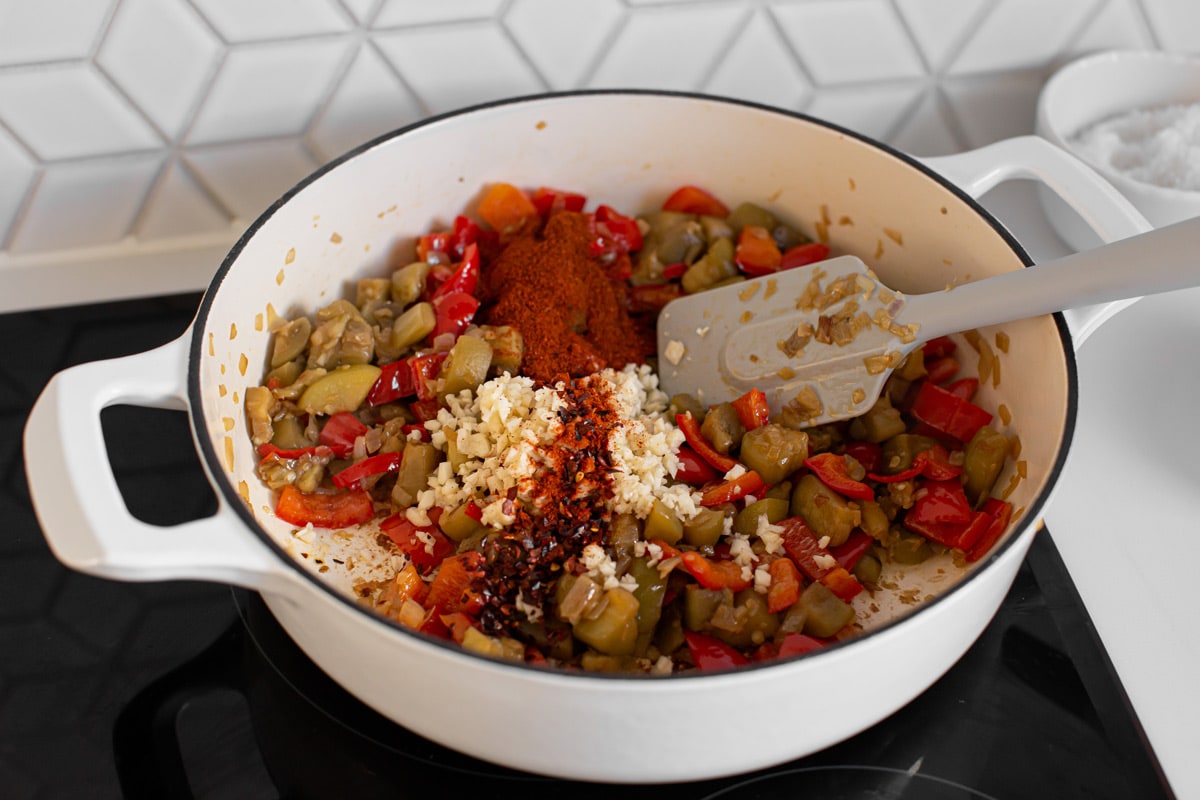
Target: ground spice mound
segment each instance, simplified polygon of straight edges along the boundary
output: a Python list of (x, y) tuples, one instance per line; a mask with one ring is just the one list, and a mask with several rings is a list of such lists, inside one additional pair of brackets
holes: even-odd
[(609, 366), (618, 370), (629, 363), (643, 363), (656, 348), (651, 327), (643, 320), (632, 320), (625, 307), (625, 282), (609, 279), (606, 265), (591, 255), (588, 249), (595, 238), (584, 213), (561, 211), (552, 215), (540, 232), (522, 235), (506, 245), (500, 256), (481, 273), (481, 321), (492, 325), (511, 325), (521, 332), (526, 348), (520, 372), (544, 384), (565, 373), (572, 377), (582, 377)]
[(565, 567), (569, 570), (587, 545), (602, 541), (608, 522), (606, 503), (612, 496), (612, 461), (608, 444), (614, 428), (621, 423), (611, 393), (604, 382), (591, 377), (564, 383), (558, 391), (565, 403), (558, 415), (563, 427), (554, 444), (545, 453), (546, 463), (531, 493), (515, 500), (515, 521), (507, 530), (492, 535), (483, 550), (486, 561), (484, 576), (476, 582), (486, 602), (479, 616), (483, 630), (490, 634), (508, 634), (525, 616), (517, 610), (518, 599), (530, 606), (544, 609), (549, 593)]

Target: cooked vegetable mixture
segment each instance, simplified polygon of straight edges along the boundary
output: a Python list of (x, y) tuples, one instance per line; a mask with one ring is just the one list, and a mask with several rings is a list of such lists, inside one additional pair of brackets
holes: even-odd
[(244, 398), (262, 480), (278, 494), (275, 515), (298, 528), (346, 529), (375, 520), (384, 544), (405, 557), (393, 579), (357, 587), (362, 603), (408, 627), (494, 657), (569, 668), (666, 674), (689, 669), (719, 669), (808, 652), (858, 632), (852, 599), (876, 588), (884, 562), (912, 564), (951, 548), (963, 562), (981, 558), (1007, 529), (1013, 508), (992, 491), (1012, 448), (1009, 438), (991, 426), (992, 414), (972, 402), (978, 379), (957, 377), (956, 342), (946, 337), (928, 342), (895, 371), (877, 405), (858, 419), (809, 428), (786, 410), (773, 415), (759, 391), (708, 408), (689, 395), (664, 396), (652, 367), (656, 313), (674, 297), (823, 260), (831, 251), (753, 203), (730, 209), (703, 189), (685, 185), (654, 212), (633, 218), (570, 192), (496, 184), (485, 191), (475, 215), (418, 238), (415, 261), (387, 276), (359, 280), (355, 295), (291, 320), (275, 319), (269, 372)]

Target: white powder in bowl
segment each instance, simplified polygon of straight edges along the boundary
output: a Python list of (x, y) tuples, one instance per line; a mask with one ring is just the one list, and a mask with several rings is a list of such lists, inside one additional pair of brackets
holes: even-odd
[(1200, 103), (1132, 111), (1105, 119), (1086, 128), (1068, 141), (1084, 158), (1134, 180), (1162, 187), (1200, 192)]

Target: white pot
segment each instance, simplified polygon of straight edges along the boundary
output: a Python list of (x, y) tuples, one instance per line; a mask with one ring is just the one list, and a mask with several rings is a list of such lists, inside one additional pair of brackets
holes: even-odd
[[(263, 327), (268, 303), (283, 314), (308, 311), (338, 296), (357, 277), (386, 274), (389, 254), (410, 255), (414, 237), (469, 209), (482, 186), (497, 181), (574, 190), (626, 212), (651, 209), (682, 183), (702, 184), (728, 203), (763, 201), (808, 232), (826, 218), (832, 247), (862, 256), (892, 287), (921, 292), (1027, 265), (1029, 259), (1006, 231), (971, 199), (1002, 179), (1033, 176), (1075, 199), (1112, 239), (1150, 227), (1111, 188), (1070, 156), (1031, 136), (959, 156), (920, 162), (850, 132), (801, 116), (733, 101), (676, 94), (601, 92), (518, 99), (433, 118), (372, 142), (306, 179), (256, 221), (222, 264), (189, 331), (175, 342), (141, 355), (71, 368), (52, 379), (31, 415), (25, 435), (29, 486), (46, 535), (59, 559), (78, 570), (119, 580), (196, 579), (232, 583), (259, 590), (279, 622), (316, 663), (366, 704), (421, 735), (474, 756), (516, 768), (570, 778), (618, 782), (690, 781), (756, 769), (812, 753), (866, 729), (918, 695), (959, 659), (994, 615), (1027, 551), (1071, 439), (1076, 403), (1072, 336), (1061, 314), (1002, 326), (1010, 340), (999, 387), (985, 387), (984, 404), (1007, 406), (1029, 470), (1010, 497), (1020, 514), (994, 553), (965, 572), (944, 561), (899, 576), (907, 589), (934, 596), (914, 613), (897, 596), (877, 598), (884, 608), (869, 634), (798, 659), (724, 673), (659, 678), (573, 674), (492, 661), (413, 634), (356, 606), (345, 591), (347, 574), (314, 569), (312, 553), (269, 513), (273, 500), (258, 479), (240, 400), (261, 377), (269, 336)], [(141, 524), (124, 507), (109, 467), (98, 419), (101, 408), (119, 402), (185, 408), (221, 508), (214, 517), (167, 529)], [(1105, 312), (1096, 308), (1079, 317), (1076, 327), (1087, 331)]]

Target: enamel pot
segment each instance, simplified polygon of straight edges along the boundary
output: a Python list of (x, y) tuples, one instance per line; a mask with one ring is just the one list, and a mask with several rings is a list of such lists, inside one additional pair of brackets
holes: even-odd
[[(857, 607), (866, 634), (804, 657), (732, 671), (658, 678), (570, 673), (490, 660), (413, 633), (356, 605), (349, 590), (354, 580), (386, 567), (354, 537), (298, 532), (272, 517), (273, 498), (257, 477), (241, 399), (261, 377), (267, 359), (269, 306), (284, 316), (311, 310), (339, 296), (360, 277), (381, 275), (412, 258), (414, 238), (473, 208), (482, 187), (497, 181), (574, 190), (629, 214), (657, 208), (671, 191), (684, 184), (701, 184), (732, 206), (744, 200), (764, 203), (811, 235), (825, 235), (836, 252), (854, 253), (900, 291), (923, 292), (1030, 264), (1016, 241), (973, 199), (1006, 178), (1036, 178), (1064, 197), (1108, 240), (1150, 227), (1112, 188), (1071, 156), (1032, 136), (1010, 140), (957, 156), (920, 161), (847, 130), (804, 116), (726, 99), (652, 92), (594, 92), (515, 99), (434, 117), (367, 144), (309, 176), (257, 219), (221, 264), (188, 331), (176, 341), (140, 355), (70, 368), (51, 380), (30, 416), (25, 441), (29, 486), (44, 532), (57, 557), (72, 568), (116, 580), (198, 579), (257, 589), (288, 635), (332, 678), (381, 714), (435, 742), (505, 766), (575, 779), (630, 783), (692, 780), (754, 770), (815, 752), (874, 725), (923, 691), (961, 657), (995, 613), (1026, 553), (1067, 454), (1077, 405), (1073, 345), (1116, 307), (1040, 317), (980, 331), (985, 342), (1007, 339), (979, 401), (994, 411), (1004, 405), (1002, 429), (1020, 439), (1021, 476), (1011, 467), (998, 481), (1017, 510), (1011, 528), (986, 559), (964, 568), (943, 557), (885, 575), (886, 588)], [(185, 409), (220, 506), (216, 515), (168, 529), (142, 524), (125, 509), (110, 468), (99, 422), (101, 408), (118, 402)], [(977, 370), (976, 358), (963, 357), (966, 372)]]

